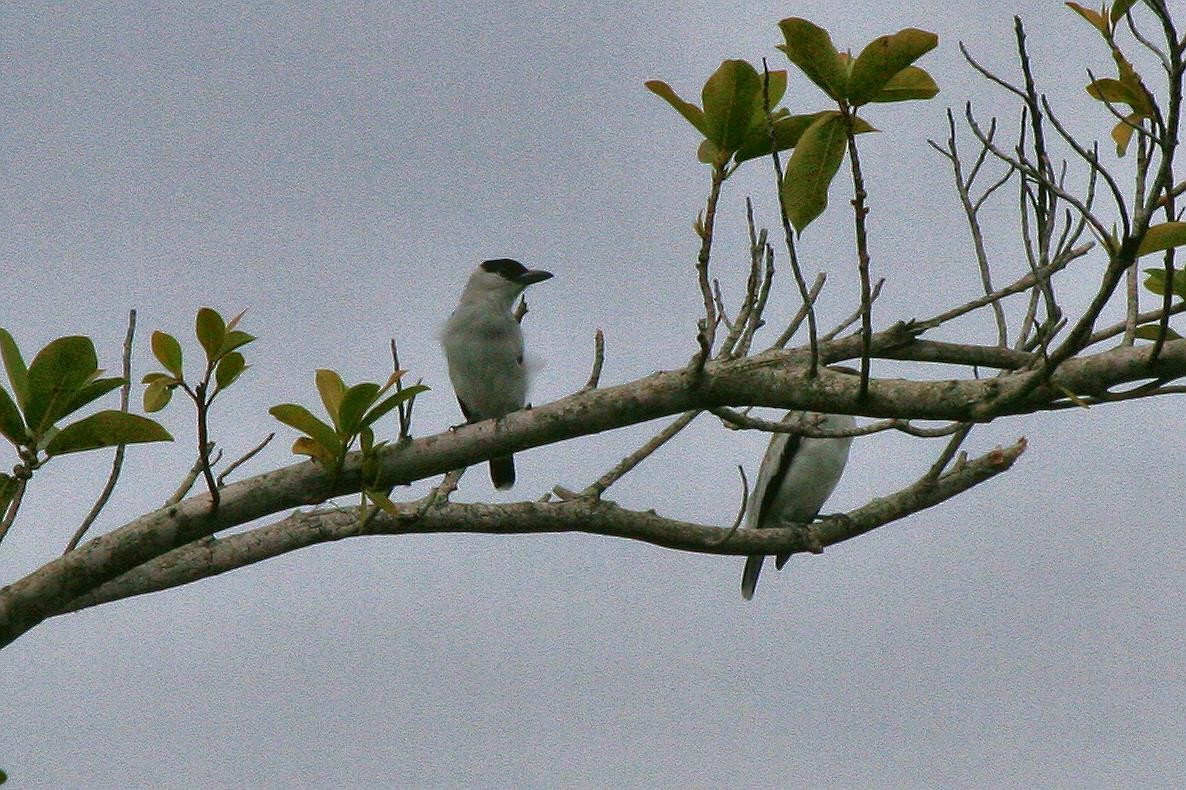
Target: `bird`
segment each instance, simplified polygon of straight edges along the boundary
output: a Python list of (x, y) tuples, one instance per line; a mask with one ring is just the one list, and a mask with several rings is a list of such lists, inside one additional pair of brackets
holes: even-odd
[[(549, 271), (528, 269), (518, 261), (507, 258), (497, 258), (482, 262), (467, 280), (457, 306), (444, 325), (441, 336), (451, 382), (460, 407), (468, 424), (501, 417), (526, 406), (527, 372), (524, 363), (524, 340), (519, 323), (510, 310), (515, 300), (528, 286), (554, 277)], [(511, 489), (515, 481), (515, 468), (512, 454), (490, 459), (489, 466), (492, 483), (497, 490)]]
[[(747, 504), (744, 526), (756, 529), (811, 524), (840, 479), (846, 464), (852, 437), (814, 438), (785, 433), (774, 433), (766, 450), (752, 494)], [(855, 427), (855, 419), (850, 415), (824, 415), (808, 412), (790, 411), (782, 419), (782, 424), (791, 424), (803, 417), (807, 424), (823, 430), (843, 430)], [(742, 595), (747, 600), (751, 600), (765, 559), (765, 555), (750, 555), (746, 561), (741, 582)], [(776, 556), (776, 568), (781, 570), (791, 553), (783, 553)]]

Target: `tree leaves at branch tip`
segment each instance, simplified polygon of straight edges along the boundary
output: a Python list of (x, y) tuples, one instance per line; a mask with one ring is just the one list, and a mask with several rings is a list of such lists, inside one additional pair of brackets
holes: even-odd
[[(771, 152), (767, 127), (767, 96), (771, 110), (785, 94), (787, 78), (786, 71), (769, 71), (769, 83), (764, 85), (766, 77), (745, 60), (725, 60), (707, 80), (701, 91), (703, 109), (684, 100), (665, 82), (658, 80), (647, 81), (644, 86), (666, 101), (697, 129), (704, 138), (698, 149), (698, 160), (722, 169), (741, 151), (747, 151), (745, 157), (737, 156), (734, 164)], [(774, 113), (772, 121), (790, 116), (784, 108)], [(789, 139), (785, 133), (777, 138), (781, 144)], [(793, 145), (793, 138), (787, 146)]]
[(808, 20), (792, 17), (778, 23), (786, 42), (778, 46), (793, 64), (832, 99), (856, 108), (871, 102), (892, 102), (931, 98), (939, 92), (938, 86), (926, 71), (910, 64), (938, 45), (937, 34), (915, 28), (906, 28), (895, 33), (878, 37), (868, 44), (854, 60), (849, 54), (837, 51), (828, 32)]
[[(208, 398), (229, 387), (250, 367), (238, 349), (255, 340), (254, 336), (236, 329), (246, 311), (242, 311), (228, 322), (224, 320), (219, 312), (204, 306), (198, 310), (195, 319), (195, 335), (206, 359), (204, 382), (213, 374), (215, 387)], [(151, 346), (154, 356), (166, 371), (146, 374), (141, 381), (146, 387), (143, 397), (143, 407), (146, 412), (153, 413), (166, 407), (171, 401), (173, 390), (185, 384), (182, 346), (175, 337), (158, 329), (152, 333)]]
[(348, 388), (338, 372), (328, 369), (318, 369), (314, 377), (318, 392), (331, 423), (327, 423), (299, 404), (279, 404), (268, 410), (279, 421), (305, 434), (294, 441), (292, 453), (306, 455), (329, 467), (339, 466), (356, 440), (360, 441), (365, 457), (372, 457), (386, 442), (375, 442), (372, 425), (402, 403), (413, 402), (415, 397), (430, 388), (421, 384), (399, 389), (388, 397), (382, 398), (407, 372), (401, 369), (393, 372), (384, 385), (365, 381)]
[(155, 421), (117, 411), (102, 411), (59, 429), (57, 423), (127, 383), (123, 377), (101, 377), (93, 341), (86, 336), (68, 336), (53, 340), (42, 349), (26, 367), (17, 345), (9, 332), (0, 328), (0, 350), (15, 398), (0, 386), (0, 433), (17, 448), (33, 452), (31, 463), (38, 464), (36, 453), (43, 450), (49, 456), (132, 443), (172, 440), (171, 436)]

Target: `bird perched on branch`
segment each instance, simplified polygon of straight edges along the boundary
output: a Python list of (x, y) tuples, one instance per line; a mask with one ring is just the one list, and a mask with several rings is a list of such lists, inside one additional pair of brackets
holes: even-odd
[[(462, 412), (469, 423), (500, 417), (524, 407), (527, 393), (527, 371), (524, 365), (524, 342), (519, 324), (511, 311), (514, 301), (529, 285), (551, 278), (552, 273), (541, 270), (529, 270), (514, 259), (500, 258), (483, 262), (470, 276), (462, 292), (458, 305), (445, 324), (441, 338), (447, 360), (449, 375)], [(507, 455), (489, 460), (491, 479), (496, 489), (502, 490), (511, 488), (515, 480), (513, 456)]]
[[(839, 481), (846, 464), (852, 437), (814, 438), (784, 433), (774, 433), (767, 448), (754, 489), (747, 505), (745, 527), (757, 529), (811, 524)], [(788, 412), (781, 423), (791, 424), (803, 417), (807, 426), (825, 430), (846, 430), (856, 426), (851, 415), (821, 415), (812, 413)], [(752, 599), (765, 557), (753, 554), (746, 559), (741, 585), (744, 599)], [(781, 569), (790, 556), (790, 552), (776, 556), (776, 568)]]

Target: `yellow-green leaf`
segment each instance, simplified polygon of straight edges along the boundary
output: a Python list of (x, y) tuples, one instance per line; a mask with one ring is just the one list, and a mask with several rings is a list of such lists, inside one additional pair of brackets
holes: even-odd
[(212, 361), (216, 359), (217, 353), (223, 342), (226, 332), (225, 322), (217, 311), (207, 307), (199, 308), (195, 321), (195, 332), (199, 342), (205, 351), (208, 360)]
[(786, 43), (778, 46), (797, 67), (814, 83), (834, 99), (840, 99), (844, 94), (847, 81), (847, 71), (842, 67), (839, 55), (827, 31), (805, 19), (792, 17), (780, 21), (779, 26)]
[(316, 417), (304, 407), (296, 404), (280, 404), (270, 408), (269, 413), (281, 422), (307, 434), (315, 441), (331, 452), (335, 457), (343, 453), (343, 446), (335, 430), (321, 420)]
[(24, 422), (21, 416), (17, 405), (4, 387), (0, 387), (0, 433), (17, 446), (27, 444), (29, 439)]
[[(1160, 324), (1156, 323), (1150, 323), (1137, 327), (1134, 334), (1136, 338), (1153, 341), (1156, 341), (1160, 334)], [(1167, 340), (1177, 340), (1182, 339), (1182, 335), (1171, 328), (1167, 326), (1165, 336)]]
[(302, 436), (294, 440), (291, 450), (294, 454), (306, 455), (313, 459), (320, 461), (323, 465), (330, 466), (334, 465), (339, 458), (335, 453), (308, 436)]
[(924, 54), (937, 46), (938, 38), (936, 34), (914, 28), (907, 28), (890, 35), (880, 36), (868, 44), (852, 64), (847, 84), (846, 95), (851, 105), (858, 106), (873, 100), (887, 85), (893, 77)]
[(395, 505), (385, 492), (373, 489), (366, 489), (365, 494), (371, 501), (385, 512), (393, 516), (398, 516), (398, 511)]
[(939, 88), (932, 77), (924, 70), (915, 66), (908, 66), (896, 74), (885, 85), (869, 102), (886, 103), (910, 100), (929, 99), (938, 94)]
[(707, 80), (702, 91), (703, 111), (708, 139), (715, 143), (718, 148), (731, 154), (744, 142), (750, 129), (763, 110), (762, 93), (762, 78), (751, 64), (743, 60), (725, 60)]
[(98, 369), (93, 342), (85, 336), (69, 336), (54, 340), (39, 352), (30, 364), (27, 373), (27, 401), (24, 415), (29, 431), (38, 436), (68, 412), (68, 407), (78, 390), (92, 380)]
[(317, 369), (315, 377), (315, 382), (320, 396), (327, 413), (331, 418), (335, 427), (340, 429), (339, 416), (340, 404), (347, 388), (339, 374), (329, 369)]
[(1109, 32), (1109, 26), (1108, 22), (1100, 12), (1085, 7), (1076, 2), (1068, 2), (1065, 4), (1086, 20), (1102, 34), (1107, 36)]
[(838, 112), (823, 113), (801, 136), (788, 162), (782, 186), (782, 194), (788, 217), (800, 233), (826, 208), (828, 188), (843, 159), (847, 141), (843, 120)]
[(218, 390), (224, 389), (232, 384), (242, 373), (247, 368), (243, 355), (237, 352), (230, 352), (221, 358), (215, 369), (215, 379)]
[(427, 385), (418, 384), (405, 388), (382, 401), (362, 418), (361, 427), (368, 427), (398, 405), (412, 399), (419, 394), (430, 389)]
[(1141, 256), (1175, 247), (1186, 245), (1186, 222), (1178, 221), (1171, 221), (1149, 227), (1147, 232), (1138, 248), (1137, 255)]
[[(1165, 295), (1165, 269), (1146, 269), (1147, 277), (1143, 287), (1157, 295)], [(1174, 272), (1172, 289), (1174, 294), (1181, 298), (1186, 299), (1186, 271), (1176, 270)]]
[(352, 436), (359, 431), (362, 416), (369, 407), (374, 403), (379, 391), (379, 385), (371, 382), (365, 382), (349, 387), (342, 398), (339, 410), (339, 432), (345, 436)]
[(45, 449), (46, 453), (52, 456), (126, 444), (162, 441), (172, 441), (172, 436), (161, 426), (153, 420), (137, 415), (114, 410), (109, 410), (96, 413), (64, 427), (49, 441)]
[(179, 342), (170, 334), (157, 330), (151, 335), (151, 348), (156, 359), (171, 373), (180, 380), (183, 376), (182, 365), (182, 351)]
[(2, 357), (8, 378), (13, 390), (17, 404), (24, 409), (27, 395), (27, 369), (14, 338), (7, 330), (0, 328), (0, 357)]
[(1116, 151), (1118, 156), (1122, 157), (1126, 154), (1127, 148), (1135, 131), (1137, 126), (1141, 123), (1141, 116), (1135, 112), (1127, 116), (1114, 127), (1111, 133), (1112, 138), (1116, 144)]
[(1102, 78), (1094, 81), (1086, 87), (1087, 92), (1094, 98), (1102, 102), (1113, 104), (1126, 104), (1136, 113), (1145, 117), (1152, 117), (1152, 111), (1147, 98), (1141, 90), (1121, 80), (1109, 78)]
[(708, 130), (703, 111), (698, 107), (681, 99), (667, 83), (659, 80), (651, 80), (644, 83), (648, 89), (665, 100), (698, 130), (704, 136), (708, 137)]
[(149, 383), (143, 394), (143, 410), (148, 413), (154, 413), (161, 410), (167, 406), (171, 399), (173, 387), (163, 379), (158, 379)]
[(1136, 0), (1116, 0), (1112, 7), (1110, 17), (1113, 25), (1127, 14), (1131, 7), (1135, 4)]

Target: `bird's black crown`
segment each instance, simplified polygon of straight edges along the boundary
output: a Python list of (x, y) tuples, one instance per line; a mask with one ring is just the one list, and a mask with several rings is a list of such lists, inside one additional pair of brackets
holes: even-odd
[(484, 261), (481, 265), (482, 269), (488, 272), (497, 274), (509, 280), (514, 280), (521, 276), (527, 271), (526, 267), (519, 262), (515, 260), (507, 258), (499, 258)]

